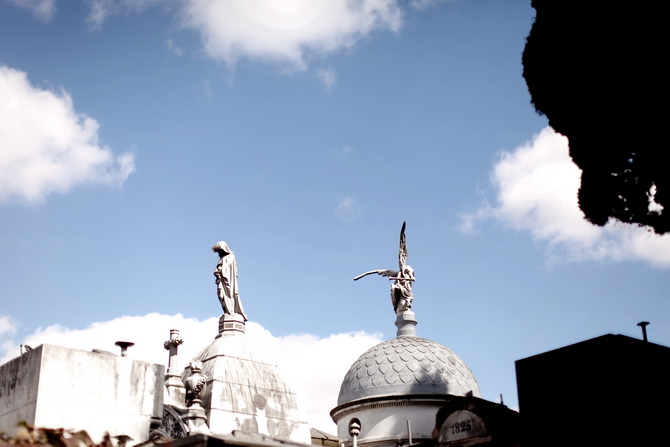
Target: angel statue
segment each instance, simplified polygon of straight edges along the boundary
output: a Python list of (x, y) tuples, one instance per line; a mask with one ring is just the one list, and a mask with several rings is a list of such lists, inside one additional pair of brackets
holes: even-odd
[(354, 278), (354, 281), (374, 273), (387, 277), (395, 282), (391, 286), (391, 297), (394, 310), (398, 316), (405, 311), (410, 310), (413, 302), (413, 295), (411, 290), (415, 277), (413, 268), (406, 264), (408, 256), (405, 234), (406, 222), (403, 223), (400, 235), (399, 260), (399, 270), (373, 270), (360, 275)]

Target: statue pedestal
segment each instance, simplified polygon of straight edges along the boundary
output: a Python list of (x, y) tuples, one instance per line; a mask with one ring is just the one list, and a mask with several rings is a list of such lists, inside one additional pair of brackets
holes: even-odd
[(414, 312), (407, 310), (397, 315), (395, 324), (398, 329), (397, 334), (398, 337), (403, 336), (416, 336), (416, 329), (417, 321)]
[(185, 389), (182, 380), (181, 375), (171, 374), (167, 373), (165, 377), (166, 379), (165, 384), (164, 403), (175, 406), (179, 408), (183, 408), (185, 399)]
[(221, 337), (224, 332), (236, 332), (245, 333), (245, 321), (243, 316), (239, 314), (222, 314), (219, 320), (219, 332), (216, 338)]
[(186, 424), (189, 431), (189, 435), (199, 434), (197, 433), (206, 434), (212, 434), (207, 424), (207, 416), (205, 411), (200, 404), (200, 399), (194, 401), (191, 407), (189, 407), (188, 411), (183, 417), (183, 419)]

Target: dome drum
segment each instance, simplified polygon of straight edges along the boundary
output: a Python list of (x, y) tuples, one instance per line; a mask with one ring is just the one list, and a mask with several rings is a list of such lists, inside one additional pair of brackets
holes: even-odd
[(360, 421), (359, 439), (364, 440), (366, 446), (396, 444), (398, 440), (412, 440), (426, 439), (426, 434), (430, 434), (434, 427), (436, 412), (445, 404), (446, 396), (438, 395), (434, 396), (405, 396), (401, 398), (377, 398), (367, 399), (339, 406), (331, 412), (332, 418), (338, 421), (338, 437), (348, 440), (348, 424), (353, 418)]

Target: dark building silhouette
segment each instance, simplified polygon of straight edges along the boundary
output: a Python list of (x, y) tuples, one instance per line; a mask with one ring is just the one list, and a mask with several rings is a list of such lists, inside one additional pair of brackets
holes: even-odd
[(547, 446), (635, 446), (670, 445), (670, 435), (667, 429), (670, 413), (670, 348), (621, 335), (609, 334), (516, 361), (517, 383), (524, 447)]

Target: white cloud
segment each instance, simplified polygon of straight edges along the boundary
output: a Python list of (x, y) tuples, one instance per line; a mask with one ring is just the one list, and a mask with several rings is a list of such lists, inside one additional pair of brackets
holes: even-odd
[(360, 210), (357, 202), (354, 198), (348, 197), (342, 197), (338, 199), (338, 203), (337, 207), (335, 211), (335, 215), (337, 219), (345, 223), (350, 223), (360, 216)]
[(573, 261), (604, 260), (615, 261), (640, 260), (657, 267), (670, 268), (670, 236), (660, 236), (639, 227), (626, 225), (612, 221), (604, 227), (595, 226), (586, 221), (578, 205), (577, 195), (581, 172), (569, 157), (567, 139), (548, 127), (511, 152), (502, 152), (492, 172), (491, 181), (497, 192), (497, 203), (493, 205), (485, 204), (473, 213), (462, 216), (461, 230), (473, 232), (476, 221), (493, 218), (516, 230), (530, 232), (534, 239), (546, 245), (551, 261)]
[(258, 329), (249, 329), (249, 335), (257, 340), (257, 346), (262, 346), (264, 356), (272, 363), (276, 364), (291, 387), (297, 394), (301, 410), (312, 426), (332, 433), (336, 432), (335, 426), (328, 413), (336, 406), (341, 383), (349, 368), (361, 354), (381, 341), (379, 334), (368, 334), (364, 332), (333, 334), (326, 338), (320, 338), (311, 334), (294, 334), (281, 337), (275, 337), (258, 325)]
[[(351, 365), (361, 354), (380, 341), (380, 335), (360, 332), (332, 335), (326, 338), (305, 334), (276, 337), (257, 323), (247, 322), (247, 336), (257, 351), (258, 357), (269, 363), (277, 365), (283, 378), (291, 389), (297, 393), (301, 410), (311, 426), (333, 433), (336, 427), (329, 416), (330, 410), (336, 406), (341, 381)], [(179, 348), (180, 371), (196, 353), (213, 340), (217, 333), (218, 318), (212, 318), (202, 321), (177, 315), (165, 315), (153, 313), (142, 316), (126, 316), (103, 322), (94, 323), (84, 329), (71, 329), (57, 325), (41, 328), (20, 341), (10, 340), (0, 343), (0, 364), (19, 356), (19, 344), (28, 344), (34, 348), (45, 343), (87, 350), (100, 349), (119, 354), (119, 348), (114, 345), (117, 340), (131, 341), (136, 344), (128, 350), (128, 357), (160, 364), (167, 364), (168, 354), (162, 343), (168, 339), (170, 329), (179, 329), (184, 342)], [(0, 316), (0, 326), (3, 320)]]
[(56, 192), (64, 193), (79, 184), (92, 183), (120, 186), (134, 170), (134, 154), (125, 153), (115, 157), (107, 146), (100, 146), (98, 134), (99, 124), (94, 119), (75, 111), (72, 99), (67, 92), (43, 89), (30, 85), (26, 73), (4, 66), (0, 66), (0, 142), (0, 202), (15, 199), (31, 202), (42, 202), (46, 196)]
[(664, 207), (660, 204), (656, 202), (655, 197), (657, 192), (657, 188), (655, 184), (652, 184), (648, 193), (647, 194), (649, 202), (648, 208), (649, 212), (660, 213), (663, 211)]
[(17, 6), (27, 10), (37, 18), (42, 21), (47, 22), (51, 20), (55, 14), (57, 9), (56, 6), (56, 0), (7, 0), (12, 3), (13, 3)]
[(182, 11), (182, 20), (185, 27), (193, 29), (201, 35), (205, 51), (212, 58), (234, 64), (240, 57), (283, 63), (295, 69), (306, 69), (306, 53), (323, 54), (350, 48), (359, 40), (377, 30), (398, 31), (402, 23), (401, 11), (396, 0), (360, 0), (353, 2), (346, 0), (212, 0), (188, 0)]
[[(177, 19), (185, 29), (193, 30), (200, 35), (205, 52), (209, 57), (233, 65), (242, 58), (278, 63), (291, 69), (307, 69), (307, 60), (310, 56), (321, 55), (351, 48), (359, 41), (377, 31), (398, 31), (402, 25), (402, 11), (397, 0), (183, 0), (176, 10)], [(90, 7), (87, 22), (92, 29), (100, 29), (105, 21), (112, 15), (121, 12), (140, 12), (152, 6), (161, 5), (169, 8), (175, 4), (167, 0), (89, 0)]]

